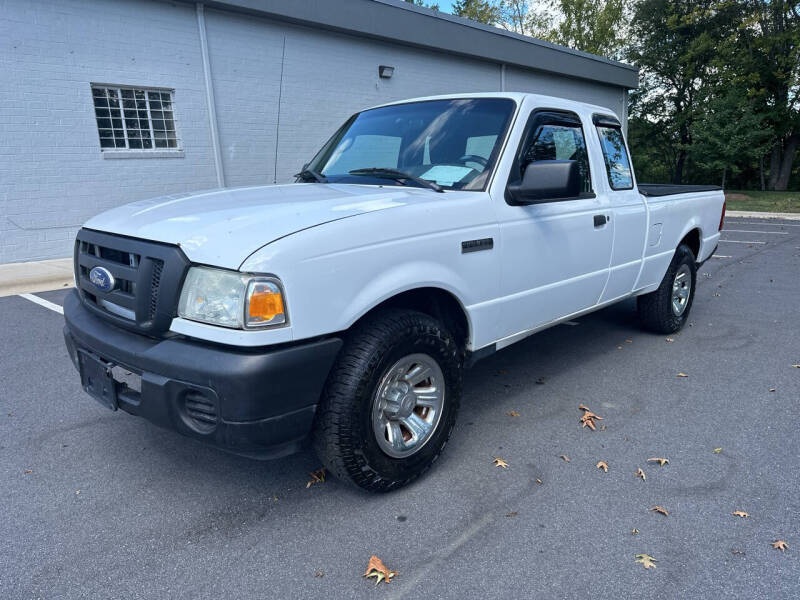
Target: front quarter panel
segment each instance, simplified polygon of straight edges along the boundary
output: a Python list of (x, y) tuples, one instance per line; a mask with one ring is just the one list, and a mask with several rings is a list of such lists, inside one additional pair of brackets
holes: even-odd
[[(499, 285), (499, 250), (497, 246), (497, 228), (488, 194), (483, 192), (450, 192), (442, 194), (425, 193), (421, 200), (395, 210), (365, 214), (296, 233), (266, 246), (245, 261), (241, 271), (274, 274), (282, 280), (286, 291), (292, 339), (298, 340), (346, 330), (372, 308), (398, 293), (419, 287), (437, 287), (452, 293), (466, 310), (470, 328), (470, 348), (490, 342), (496, 316), (470, 308), (496, 296)], [(494, 249), (463, 253), (461, 242), (488, 238), (494, 239)]]

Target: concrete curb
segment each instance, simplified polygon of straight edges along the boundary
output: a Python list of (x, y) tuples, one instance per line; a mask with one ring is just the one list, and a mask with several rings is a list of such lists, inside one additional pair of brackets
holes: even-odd
[(73, 268), (72, 258), (59, 259), (16, 263), (0, 264), (0, 297), (25, 293), (38, 292), (63, 288), (74, 285)]
[(768, 212), (744, 211), (728, 210), (726, 212), (726, 216), (735, 217), (755, 218), (766, 219), (780, 219), (800, 221), (800, 213), (778, 213)]

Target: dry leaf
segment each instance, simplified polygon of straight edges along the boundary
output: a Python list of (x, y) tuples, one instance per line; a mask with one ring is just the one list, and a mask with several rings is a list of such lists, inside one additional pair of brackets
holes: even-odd
[(654, 511), (664, 515), (664, 516), (668, 516), (670, 514), (669, 513), (664, 507), (657, 505), (650, 508), (651, 511)]
[(520, 413), (514, 410), (506, 412), (507, 415), (511, 417), (519, 417), (520, 415)]
[(714, 448), (712, 452), (716, 454), (717, 454), (721, 453), (722, 449), (722, 447), (716, 447), (718, 448)]
[(541, 485), (543, 483), (541, 479), (537, 478), (536, 481), (536, 483)]
[(623, 347), (621, 346), (617, 346), (617, 347), (618, 350), (622, 350)]
[(562, 459), (566, 462), (570, 462), (569, 456), (561, 454), (560, 457)]
[(795, 368), (800, 368), (800, 364), (793, 364), (792, 367)]
[(392, 578), (397, 575), (397, 572), (389, 570), (377, 556), (372, 555), (369, 560), (367, 568), (364, 574), (364, 577), (376, 577), (376, 585), (378, 585), (382, 580), (389, 584)]
[(654, 558), (646, 554), (637, 554), (636, 557), (636, 562), (641, 563), (647, 569), (651, 568), (656, 568), (655, 562), (658, 561)]
[(769, 392), (775, 392), (776, 390), (777, 389), (773, 387), (768, 389)]
[(33, 470), (31, 469), (26, 469), (24, 472), (25, 475), (33, 473)]
[(669, 463), (669, 459), (665, 458), (656, 457), (652, 457), (647, 459), (648, 462), (658, 462), (660, 466), (664, 466), (664, 465)]
[(577, 408), (584, 411), (584, 415), (581, 417), (580, 421), (583, 427), (589, 427), (592, 431), (596, 430), (595, 420), (602, 420), (602, 418), (591, 411), (585, 406), (582, 404)]
[(311, 479), (307, 483), (306, 488), (308, 489), (312, 485), (319, 483), (324, 483), (325, 479), (325, 471), (324, 467), (310, 473)]
[(495, 466), (497, 467), (501, 467), (505, 469), (509, 468), (508, 467), (508, 463), (504, 460), (502, 458), (496, 457), (493, 460)]
[(785, 541), (781, 540), (777, 540), (772, 543), (773, 548), (781, 550), (783, 553), (788, 546), (788, 545)]
[(632, 535), (637, 535), (639, 534), (639, 530), (637, 528), (633, 528), (631, 532)]
[(518, 513), (516, 512), (511, 512), (507, 514), (506, 513), (505, 517), (510, 518), (516, 517)]
[(599, 461), (596, 465), (597, 469), (601, 469), (605, 472), (608, 472), (608, 466), (606, 462), (604, 461)]
[(671, 343), (675, 341), (674, 338), (667, 337), (666, 340), (667, 342)]
[(735, 516), (745, 518), (749, 517), (749, 513), (740, 510), (736, 510), (731, 513)]
[(324, 577), (324, 572), (318, 570), (315, 574), (315, 577), (320, 578)]
[(632, 343), (632, 340), (627, 339), (626, 338), (625, 343)]
[(635, 477), (639, 477), (643, 479), (644, 480), (646, 480), (646, 476), (644, 472), (641, 468), (638, 468), (635, 474)]
[(677, 377), (681, 378), (685, 378), (689, 375), (684, 373), (680, 372), (677, 375)]

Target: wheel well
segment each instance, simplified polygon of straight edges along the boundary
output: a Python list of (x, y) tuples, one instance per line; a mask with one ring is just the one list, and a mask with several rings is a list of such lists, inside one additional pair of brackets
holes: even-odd
[(469, 324), (465, 311), (460, 303), (453, 294), (440, 288), (426, 287), (405, 291), (386, 300), (374, 307), (359, 320), (379, 310), (387, 308), (400, 308), (418, 311), (428, 315), (442, 322), (453, 335), (461, 347), (465, 350), (469, 336)]
[(679, 245), (684, 244), (688, 246), (692, 251), (694, 255), (696, 260), (699, 256), (700, 248), (700, 230), (696, 228), (688, 232), (681, 241)]

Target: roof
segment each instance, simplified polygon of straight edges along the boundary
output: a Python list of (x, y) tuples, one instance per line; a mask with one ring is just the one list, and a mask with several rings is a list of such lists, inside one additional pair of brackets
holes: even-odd
[(417, 102), (440, 100), (463, 99), (495, 98), (512, 99), (519, 105), (527, 98), (533, 98), (539, 106), (582, 111), (588, 110), (598, 114), (611, 115), (615, 114), (609, 108), (582, 102), (574, 101), (559, 97), (525, 92), (499, 92), (486, 92), (447, 94), (413, 98), (394, 101), (375, 106), (370, 108), (379, 108), (387, 106)]
[(448, 14), (421, 7), (399, 0), (208, 0), (203, 3), (208, 7), (261, 17), (436, 51), (442, 51), (476, 59), (577, 78), (630, 89), (638, 86), (638, 68), (602, 57), (574, 50)]

